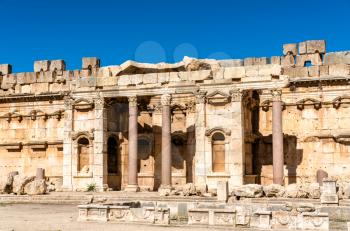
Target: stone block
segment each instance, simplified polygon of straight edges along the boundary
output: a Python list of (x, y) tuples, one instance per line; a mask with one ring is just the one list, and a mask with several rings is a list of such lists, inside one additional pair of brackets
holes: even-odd
[(16, 73), (17, 84), (31, 84), (36, 82), (36, 77), (35, 73), (31, 72), (24, 72), (20, 73)]
[(336, 76), (346, 76), (350, 74), (350, 65), (344, 64), (336, 64), (332, 65), (329, 65), (329, 75)]
[(221, 67), (236, 67), (243, 66), (244, 62), (242, 59), (231, 59), (227, 60), (218, 60), (219, 63)]
[(254, 212), (251, 218), (250, 225), (250, 227), (260, 229), (271, 229), (271, 222), (272, 212), (270, 211), (261, 211), (257, 210), (259, 211)]
[(214, 209), (210, 211), (209, 212), (209, 223), (210, 225), (223, 226), (227, 226), (234, 227), (235, 225), (236, 217), (235, 211), (231, 209)]
[(245, 67), (241, 66), (243, 67), (229, 67), (224, 69), (224, 78), (227, 79), (237, 79), (245, 77)]
[[(213, 79), (212, 78), (211, 70), (203, 70), (199, 71), (194, 71), (190, 72), (189, 80), (196, 81), (200, 81), (209, 79)], [(179, 74), (181, 73), (180, 71)], [(181, 79), (183, 80), (182, 77)]]
[(300, 55), (305, 54), (307, 54), (307, 43), (305, 42), (300, 42), (298, 45), (299, 53)]
[(254, 59), (256, 58), (248, 57), (250, 58), (245, 58), (243, 62), (244, 66), (249, 66), (254, 65)]
[(291, 43), (293, 44), (284, 44), (283, 47), (283, 54), (285, 55), (289, 54), (293, 55), (297, 55), (298, 53), (297, 44), (295, 43)]
[(296, 66), (301, 67), (302, 67), (306, 66), (306, 62), (310, 61), (312, 66), (321, 65), (322, 65), (322, 60), (320, 54), (316, 53), (314, 54), (305, 54), (296, 56)]
[(328, 231), (329, 229), (329, 218), (327, 213), (309, 212), (305, 212), (301, 214), (301, 218), (298, 219), (299, 223), (298, 221), (297, 227), (298, 229), (307, 230), (323, 230)]
[(228, 198), (228, 182), (226, 181), (218, 181), (217, 184), (217, 197), (218, 201), (224, 201), (226, 202)]
[(50, 61), (48, 60), (43, 60), (39, 61), (35, 61), (34, 64), (34, 72), (41, 72), (41, 71), (45, 72), (50, 70)]
[(130, 77), (131, 76), (125, 75), (121, 76), (119, 76), (118, 79), (118, 85), (121, 86), (127, 86), (131, 84)]
[(162, 83), (165, 84), (163, 83), (168, 83), (169, 81), (170, 76), (169, 72), (166, 72), (162, 73), (158, 73), (158, 82)]
[(329, 75), (329, 66), (327, 65), (321, 65), (323, 66), (319, 66), (319, 74), (320, 76), (324, 76)]
[(307, 67), (308, 71), (308, 75), (311, 77), (318, 77), (320, 74), (319, 70), (319, 66), (310, 66), (312, 67)]
[(245, 73), (246, 77), (257, 77), (259, 74), (259, 66), (246, 66), (245, 69)]
[(306, 41), (307, 53), (309, 54), (318, 53), (322, 54), (326, 53), (326, 44), (325, 40), (308, 40), (310, 41)]
[(62, 73), (62, 71), (65, 71), (66, 69), (66, 65), (64, 60), (51, 60), (50, 69), (52, 71), (54, 71)]
[(324, 63), (325, 65), (336, 64), (350, 64), (350, 51), (345, 51), (343, 52), (336, 52), (326, 53), (324, 56)]
[(148, 74), (144, 74), (143, 77), (143, 83), (146, 84), (153, 84), (157, 83), (158, 79), (157, 78), (157, 73), (152, 73)]
[(308, 68), (306, 67), (295, 67), (294, 70), (294, 77), (308, 77)]
[(281, 57), (281, 64), (283, 67), (287, 67), (294, 66), (295, 64), (295, 59), (293, 55), (287, 55), (283, 57)]
[(196, 208), (198, 209), (189, 209), (188, 212), (188, 224), (191, 225), (209, 225), (209, 210), (207, 209), (200, 209)]
[(82, 69), (84, 70), (95, 69), (100, 67), (100, 59), (96, 57), (84, 57), (82, 60)]
[(336, 181), (327, 179), (324, 179), (323, 181), (323, 185), (320, 199), (322, 204), (337, 204), (339, 203), (339, 199), (336, 190)]
[(271, 64), (273, 64), (280, 65), (281, 63), (281, 57), (279, 56), (273, 56), (269, 59), (271, 60)]
[(49, 83), (33, 83), (35, 84), (31, 84), (31, 93), (34, 94), (46, 93), (49, 92)]
[(0, 64), (0, 75), (4, 75), (11, 74), (12, 72), (12, 66), (9, 64)]
[(281, 75), (282, 73), (282, 69), (280, 65), (269, 64), (267, 65), (261, 65), (259, 66), (259, 70), (258, 72), (259, 76), (270, 76)]

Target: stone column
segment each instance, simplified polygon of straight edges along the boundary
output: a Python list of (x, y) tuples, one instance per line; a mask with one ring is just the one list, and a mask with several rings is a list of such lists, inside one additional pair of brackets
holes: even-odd
[(282, 91), (280, 90), (271, 90), (272, 96), (272, 134), (273, 142), (272, 140), (273, 148), (273, 183), (283, 185), (284, 183), (284, 163), (283, 142), (282, 119), (282, 106), (281, 95)]
[(230, 176), (229, 182), (229, 186), (230, 192), (234, 186), (238, 186), (244, 184), (245, 166), (245, 139), (244, 135), (245, 131), (244, 114), (244, 98), (247, 93), (240, 89), (234, 89), (230, 91), (231, 99), (231, 123), (229, 128), (227, 128), (231, 130), (230, 140), (231, 142), (229, 146), (229, 155), (225, 155), (228, 157), (227, 160), (228, 168)]
[(194, 174), (194, 181), (197, 184), (206, 184), (206, 165), (205, 140), (205, 134), (206, 124), (205, 120), (206, 112), (206, 91), (200, 91), (195, 93), (196, 98), (196, 102), (195, 108), (196, 112), (195, 127), (195, 151), (194, 162), (195, 160), (194, 169), (195, 167)]
[(70, 97), (66, 97), (64, 100), (65, 111), (64, 122), (64, 127), (63, 148), (63, 182), (62, 189), (66, 191), (70, 191), (73, 190), (72, 173), (72, 141), (71, 134), (73, 130), (73, 101)]
[(162, 111), (162, 142), (161, 149), (162, 147), (161, 154), (162, 154), (161, 159), (161, 188), (171, 188), (171, 168), (172, 164), (171, 155), (171, 113), (170, 109), (171, 95), (167, 94), (165, 94), (161, 96)]
[(105, 106), (105, 101), (103, 97), (99, 96), (94, 99), (95, 113), (94, 129), (93, 152), (93, 178), (98, 190), (103, 191), (107, 186), (107, 179), (108, 175), (107, 170), (107, 149), (106, 145), (107, 141), (107, 112)]
[(128, 141), (128, 184), (126, 188), (125, 187), (125, 191), (130, 191), (135, 192), (139, 191), (139, 189), (137, 179), (137, 166), (138, 148), (137, 139), (138, 135), (137, 131), (138, 125), (138, 120), (137, 97), (133, 96), (128, 98), (129, 104), (129, 120)]

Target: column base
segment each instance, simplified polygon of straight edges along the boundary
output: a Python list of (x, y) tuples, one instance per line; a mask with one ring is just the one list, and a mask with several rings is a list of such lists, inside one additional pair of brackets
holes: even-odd
[(159, 196), (169, 196), (171, 192), (172, 188), (170, 185), (161, 185), (158, 189)]
[(127, 185), (124, 190), (124, 191), (129, 192), (139, 192), (140, 190), (139, 186), (137, 185)]

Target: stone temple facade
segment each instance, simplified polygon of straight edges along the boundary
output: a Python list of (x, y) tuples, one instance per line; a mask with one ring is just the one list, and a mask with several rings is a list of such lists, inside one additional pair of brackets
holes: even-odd
[(326, 45), (324, 40), (314, 40), (293, 44), (284, 44), (282, 56), (225, 60), (204, 60), (185, 57), (183, 61), (173, 64), (150, 64), (128, 61), (120, 65), (101, 67), (98, 58), (82, 58), (82, 70), (66, 70), (64, 60), (38, 61), (34, 62), (34, 72), (12, 73), (10, 64), (0, 65), (0, 174), (4, 175), (14, 170), (26, 175), (35, 175), (36, 168), (44, 168), (49, 180), (62, 182), (62, 190), (83, 190), (90, 184), (95, 184), (98, 189), (112, 188), (116, 190), (155, 190), (183, 185), (187, 183), (206, 184), (209, 188), (216, 188), (218, 181), (227, 181), (230, 188), (247, 183), (307, 184), (316, 181), (316, 173), (321, 170), (340, 181), (350, 182), (350, 52), (338, 52), (326, 53)]

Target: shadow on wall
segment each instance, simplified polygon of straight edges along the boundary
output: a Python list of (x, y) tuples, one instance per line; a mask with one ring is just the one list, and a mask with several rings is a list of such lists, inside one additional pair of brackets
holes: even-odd
[[(267, 136), (262, 136), (254, 143), (253, 150), (253, 170), (255, 175), (258, 175), (258, 181), (260, 181), (256, 183), (267, 184), (272, 183), (272, 166), (273, 162), (272, 145), (272, 134)], [(297, 183), (297, 167), (301, 164), (303, 157), (303, 149), (297, 149), (297, 137), (284, 134), (284, 164), (287, 169), (287, 179), (285, 179), (285, 184)]]

